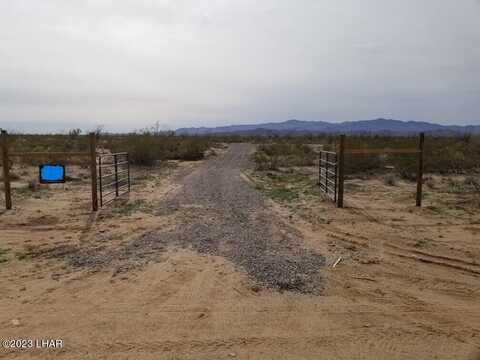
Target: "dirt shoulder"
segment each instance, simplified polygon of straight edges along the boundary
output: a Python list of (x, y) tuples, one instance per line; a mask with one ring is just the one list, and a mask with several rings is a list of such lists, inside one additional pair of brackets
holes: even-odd
[[(260, 172), (251, 172), (247, 174), (253, 183), (270, 199), (270, 207), (280, 216), (284, 218), (301, 233), (309, 247), (323, 254), (326, 258), (326, 267), (324, 271), (326, 282), (325, 296), (351, 300), (360, 305), (382, 308), (382, 316), (392, 319), (388, 326), (397, 327), (394, 317), (411, 324), (411, 331), (418, 335), (419, 346), (428, 348), (428, 339), (438, 336), (449, 338), (446, 343), (459, 343), (468, 344), (474, 353), (479, 347), (479, 322), (480, 312), (477, 304), (480, 293), (480, 244), (477, 239), (480, 232), (480, 215), (476, 210), (479, 199), (478, 194), (460, 191), (457, 187), (464, 183), (464, 176), (427, 175), (427, 184), (424, 190), (424, 205), (421, 209), (414, 206), (415, 184), (407, 181), (399, 180), (392, 186), (387, 185), (381, 177), (352, 178), (346, 182), (346, 209), (337, 209), (333, 203), (322, 195), (315, 184), (318, 170), (313, 166), (280, 171)], [(405, 351), (410, 351), (411, 347), (400, 334), (394, 339), (388, 339), (389, 344)], [(433, 358), (459, 358), (457, 354), (438, 354), (435, 349), (431, 349)], [(381, 319), (377, 316), (371, 316), (376, 322)]]

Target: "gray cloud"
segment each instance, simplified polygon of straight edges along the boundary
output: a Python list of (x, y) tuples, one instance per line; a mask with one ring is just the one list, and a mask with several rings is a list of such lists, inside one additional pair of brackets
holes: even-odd
[(480, 49), (479, 0), (456, 2), (448, 0), (399, 1), (369, 0), (301, 0), (228, 1), (220, 0), (92, 0), (77, 2), (61, 0), (3, 0), (0, 7), (0, 122), (18, 123), (20, 127), (45, 124), (104, 124), (110, 129), (127, 130), (149, 125), (157, 120), (172, 127), (281, 120), (292, 118), (338, 121), (383, 116), (457, 124), (480, 123)]

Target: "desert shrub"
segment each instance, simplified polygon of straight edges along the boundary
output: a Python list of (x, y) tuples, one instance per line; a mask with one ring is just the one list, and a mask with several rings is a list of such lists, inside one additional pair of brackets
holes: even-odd
[(280, 167), (305, 166), (313, 165), (317, 156), (314, 150), (309, 146), (299, 143), (276, 142), (278, 143), (272, 143), (259, 145), (254, 159), (258, 170), (274, 170)]
[(82, 132), (82, 130), (78, 128), (74, 129), (72, 129), (68, 132), (68, 136), (73, 140), (77, 139)]
[[(453, 173), (480, 173), (480, 136), (426, 136), (425, 140), (424, 165), (425, 172), (448, 174)], [(260, 142), (259, 150), (270, 156), (275, 153), (280, 156), (280, 166), (292, 166), (315, 163), (315, 155), (311, 147), (305, 146), (311, 150), (314, 154), (301, 154), (302, 144), (322, 144), (325, 150), (335, 151), (338, 143), (338, 136), (310, 135), (312, 136), (284, 137), (275, 137), (257, 140)], [(417, 156), (413, 154), (391, 154), (387, 155), (345, 155), (345, 174), (354, 176), (385, 172), (387, 168), (395, 171), (397, 175), (406, 180), (414, 181), (416, 177), (417, 165)], [(346, 147), (358, 149), (405, 148), (416, 148), (418, 144), (418, 136), (348, 135), (346, 141)]]
[(447, 183), (447, 190), (452, 193), (467, 194), (480, 193), (480, 182), (477, 178), (470, 176), (463, 179), (456, 177), (452, 177), (448, 178)]
[(200, 160), (204, 158), (204, 152), (209, 147), (198, 139), (191, 138), (189, 139), (184, 139), (179, 145), (177, 154), (174, 156), (181, 160), (185, 160), (190, 161)]
[(143, 141), (139, 139), (139, 140), (132, 143), (130, 147), (126, 150), (129, 152), (130, 159), (134, 164), (139, 165), (146, 166), (150, 166), (154, 165), (154, 164), (157, 159), (157, 155), (155, 149), (155, 144), (148, 138), (144, 138)]
[(89, 145), (88, 135), (81, 135), (78, 129), (76, 129), (67, 134), (48, 134), (44, 135), (36, 134), (32, 135), (26, 134), (11, 134), (8, 139), (9, 143), (9, 146), (17, 152), (52, 152), (75, 151), (88, 151)]
[(385, 161), (382, 157), (378, 156), (351, 155), (350, 155), (345, 155), (345, 175), (354, 174), (369, 174), (382, 168), (386, 165)]
[(168, 134), (155, 134), (148, 132), (126, 135), (120, 136), (112, 136), (104, 135), (102, 145), (106, 148), (114, 152), (125, 151), (129, 152), (131, 161), (134, 164), (146, 166), (153, 166), (157, 161), (166, 160), (183, 160), (194, 161), (204, 158), (205, 151), (212, 145), (212, 141), (208, 138), (198, 137), (179, 137)]
[(113, 207), (112, 208), (111, 213), (115, 215), (124, 215), (128, 216), (138, 211), (142, 210), (146, 210), (148, 207), (148, 205), (146, 201), (142, 199), (135, 199), (137, 200), (117, 201), (115, 202)]
[(261, 171), (268, 170), (277, 170), (278, 168), (278, 156), (276, 155), (268, 155), (266, 152), (262, 151), (257, 151), (255, 154), (254, 158), (256, 166), (256, 169)]
[[(445, 174), (452, 173), (474, 172), (480, 170), (480, 136), (468, 136), (436, 137), (427, 135), (425, 140), (424, 167), (425, 171)], [(404, 179), (414, 180), (417, 167), (417, 157), (414, 155), (390, 155), (386, 156), (365, 156), (365, 159), (348, 159), (346, 157), (346, 168), (352, 173), (367, 172), (373, 170), (379, 171), (387, 165), (393, 166), (398, 174)], [(416, 148), (418, 145), (418, 136), (347, 136), (347, 147), (354, 148)]]
[[(254, 142), (259, 144), (258, 149), (271, 159), (266, 162), (260, 157), (260, 161), (272, 167), (308, 166), (316, 163), (317, 154), (308, 144), (322, 144), (325, 150), (335, 150), (338, 140), (338, 135), (266, 136), (258, 137), (237, 135), (231, 136), (175, 136), (171, 133), (163, 133), (145, 131), (129, 134), (102, 134), (98, 140), (98, 146), (115, 152), (124, 151), (130, 152), (134, 163), (142, 165), (153, 165), (156, 160), (172, 159), (189, 160), (197, 160), (203, 158), (204, 151), (215, 142)], [(431, 136), (427, 135), (425, 141), (425, 171), (446, 174), (451, 173), (480, 172), (480, 135), (452, 136)], [(89, 147), (88, 135), (77, 128), (65, 134), (32, 135), (10, 134), (9, 141), (12, 151), (25, 152), (88, 151)], [(346, 156), (346, 173), (355, 175), (383, 171), (387, 165), (394, 168), (401, 177), (412, 180), (416, 171), (416, 155), (367, 156), (357, 155), (355, 156)], [(348, 135), (346, 141), (347, 148), (410, 148), (418, 146), (418, 136)], [(36, 158), (23, 160), (27, 163), (37, 165), (42, 159)], [(71, 158), (72, 163), (78, 160)]]
[(397, 184), (397, 178), (395, 174), (389, 173), (390, 174), (386, 174), (383, 179), (385, 184), (389, 186), (396, 186)]
[[(167, 133), (144, 131), (127, 134), (115, 134), (101, 133), (97, 128), (97, 145), (99, 149), (109, 150), (113, 152), (122, 152), (126, 151), (130, 153), (131, 162), (138, 165), (151, 166), (155, 164), (157, 160), (177, 159), (182, 160), (198, 160), (203, 158), (206, 150), (213, 144), (214, 140), (210, 137), (190, 136), (176, 136), (172, 133)], [(9, 144), (11, 151), (20, 152), (89, 152), (89, 136), (78, 129), (74, 129), (65, 134), (44, 135), (10, 134), (9, 139)], [(23, 157), (22, 162), (32, 165), (36, 165), (47, 160), (64, 160), (64, 155), (59, 159), (53, 159), (49, 157), (43, 158), (36, 156), (29, 159)], [(84, 159), (73, 158), (68, 160), (69, 163), (86, 163)]]

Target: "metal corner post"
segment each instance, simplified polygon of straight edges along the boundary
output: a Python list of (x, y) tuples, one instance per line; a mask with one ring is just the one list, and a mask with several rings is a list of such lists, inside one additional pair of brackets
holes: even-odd
[(421, 207), (422, 203), (422, 189), (423, 179), (424, 157), (424, 133), (420, 133), (419, 138), (418, 151), (417, 184), (416, 201), (416, 205), (417, 207)]
[(338, 190), (337, 207), (339, 208), (343, 208), (344, 206), (343, 197), (344, 199), (344, 164), (345, 142), (345, 135), (343, 134), (341, 135), (340, 136), (340, 140), (338, 152)]
[(90, 158), (91, 180), (92, 202), (92, 211), (98, 211), (98, 207), (97, 184), (97, 179), (96, 156), (96, 135), (93, 131), (89, 134), (90, 144)]

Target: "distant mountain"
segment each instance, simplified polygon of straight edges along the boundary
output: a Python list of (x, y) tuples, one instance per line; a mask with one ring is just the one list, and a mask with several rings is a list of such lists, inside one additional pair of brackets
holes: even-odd
[(422, 132), (439, 135), (470, 134), (480, 134), (480, 125), (472, 126), (443, 125), (425, 122), (413, 121), (404, 121), (379, 118), (381, 119), (369, 120), (352, 121), (337, 123), (332, 123), (321, 121), (310, 121), (292, 120), (276, 123), (269, 123), (245, 125), (234, 125), (218, 127), (202, 127), (180, 128), (174, 132), (178, 135), (247, 135), (284, 135), (289, 134), (296, 135), (300, 135), (316, 133), (335, 134), (342, 133), (349, 134), (381, 134), (404, 135), (414, 134)]

